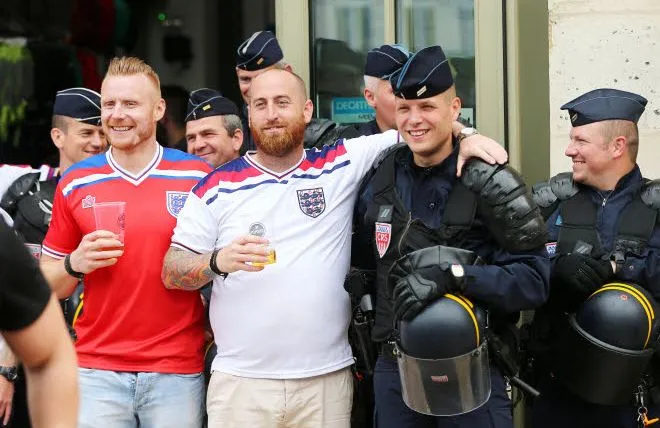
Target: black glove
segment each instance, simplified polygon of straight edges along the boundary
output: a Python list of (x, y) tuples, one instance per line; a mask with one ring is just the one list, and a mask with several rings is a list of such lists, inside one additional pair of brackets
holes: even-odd
[(457, 281), (451, 273), (449, 263), (439, 261), (437, 252), (430, 251), (424, 252), (417, 251), (397, 260), (392, 267), (389, 274), (388, 283), (392, 289), (396, 320), (409, 320), (413, 318), (432, 301), (445, 294), (458, 290)]
[(559, 299), (566, 305), (570, 307), (583, 302), (587, 297), (607, 282), (613, 275), (613, 270), (610, 262), (606, 260), (598, 260), (586, 255), (575, 253), (562, 255), (555, 260), (552, 271), (551, 294), (555, 295), (553, 300)]

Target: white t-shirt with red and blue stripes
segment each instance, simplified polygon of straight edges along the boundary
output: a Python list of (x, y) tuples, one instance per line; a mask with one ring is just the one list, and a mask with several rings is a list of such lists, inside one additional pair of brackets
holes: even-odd
[(397, 142), (396, 130), (381, 134), (340, 141), (320, 150), (306, 150), (297, 164), (288, 171), (276, 173), (258, 164), (250, 153), (216, 169), (193, 188), (177, 220), (171, 246), (197, 253), (207, 253), (227, 245), (239, 236), (263, 232), (276, 250), (277, 261), (258, 272), (239, 271), (214, 280), (210, 312), (211, 324), (219, 351), (211, 369), (239, 376), (281, 379), (306, 378), (332, 372), (351, 365), (353, 361), (347, 335), (350, 312), (349, 298), (343, 287), (350, 260), (352, 214), (359, 184), (380, 152)]

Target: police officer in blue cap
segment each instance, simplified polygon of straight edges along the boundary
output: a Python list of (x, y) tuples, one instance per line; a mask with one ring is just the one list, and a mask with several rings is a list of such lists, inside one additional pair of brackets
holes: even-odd
[[(284, 60), (281, 48), (274, 34), (269, 31), (258, 31), (253, 34), (238, 47), (236, 59), (236, 71), (240, 90), (244, 101), (243, 118), (244, 143), (241, 149), (241, 155), (250, 150), (257, 150), (249, 129), (249, 113), (247, 109), (249, 94), (249, 89), (253, 78), (269, 69), (276, 68), (292, 71), (292, 67)], [(360, 135), (353, 126), (340, 125), (327, 119), (313, 118), (306, 126), (304, 138), (305, 148), (318, 147), (333, 143), (340, 138), (352, 138)]]
[(190, 92), (185, 120), (186, 125), (185, 134), (188, 152), (204, 159), (215, 168), (238, 157), (244, 138), (239, 110), (235, 103), (222, 95), (216, 89), (202, 88)]
[[(512, 427), (512, 409), (501, 370), (489, 361), (483, 349), (486, 332), (478, 312), (489, 314), (489, 331), (500, 334), (511, 330), (520, 310), (538, 307), (547, 299), (550, 264), (544, 247), (546, 234), (542, 217), (519, 175), (508, 166), (487, 164), (478, 160), (471, 161), (462, 170), (461, 178), (457, 180), (457, 148), (464, 135), (452, 136), (452, 123), (459, 116), (461, 101), (456, 96), (453, 78), (443, 50), (437, 45), (417, 51), (390, 80), (396, 97), (396, 125), (406, 144), (396, 146), (382, 157), (372, 173), (362, 185), (356, 209), (356, 225), (353, 248), (353, 264), (364, 269), (375, 269), (375, 322), (372, 337), (380, 350), (374, 373), (376, 423), (380, 428), (433, 427)], [(403, 354), (424, 354), (426, 361), (453, 361), (444, 356), (465, 355), (482, 359), (476, 366), (470, 363), (462, 367), (483, 367), (481, 373), (472, 377), (446, 371), (430, 372), (427, 380), (422, 370), (402, 365)], [(416, 342), (405, 335), (414, 329), (415, 321), (424, 314), (441, 317), (455, 313), (436, 313), (436, 303), (443, 302), (449, 293), (456, 299), (451, 301), (461, 318), (438, 324), (416, 334)], [(440, 332), (454, 325), (456, 340), (442, 340)], [(462, 353), (458, 348), (464, 345), (482, 351)], [(432, 389), (423, 391), (429, 381)], [(463, 335), (459, 327), (470, 333)]]
[[(627, 351), (637, 330), (641, 331), (657, 323), (652, 319), (654, 300), (660, 298), (660, 234), (656, 219), (660, 201), (658, 182), (650, 182), (643, 177), (636, 162), (639, 144), (638, 122), (648, 101), (638, 94), (615, 89), (595, 89), (563, 105), (571, 122), (570, 141), (564, 154), (572, 159), (572, 171), (560, 174), (534, 187), (534, 196), (546, 216), (549, 233), (548, 249), (552, 258), (551, 292), (547, 305), (535, 315), (529, 348), (533, 353), (536, 375), (539, 379), (541, 395), (533, 404), (533, 427), (564, 426), (614, 428), (645, 426), (643, 419), (659, 415), (657, 390), (651, 375), (629, 379), (626, 371), (607, 366), (604, 361), (622, 365), (625, 361), (614, 357), (644, 352), (642, 344), (637, 351)], [(619, 307), (603, 298), (595, 300), (589, 297), (604, 285), (613, 282), (639, 287), (638, 297), (649, 294), (649, 317), (642, 316), (637, 329), (618, 321), (623, 314), (613, 308)], [(596, 361), (582, 360), (588, 353), (567, 342), (576, 327), (565, 327), (566, 319), (576, 318), (580, 331), (596, 334), (601, 326), (608, 328), (607, 337), (594, 335), (601, 357)], [(583, 315), (585, 308), (598, 312), (600, 321), (595, 326)], [(602, 372), (589, 381), (580, 377), (597, 365)], [(623, 394), (604, 394), (604, 390), (615, 391), (617, 383), (624, 386)], [(614, 342), (628, 343), (612, 352), (607, 351)], [(650, 342), (646, 348), (655, 346), (653, 333), (649, 332)], [(628, 300), (617, 293), (615, 301)], [(642, 361), (632, 362), (642, 370)], [(649, 369), (658, 368), (656, 360)], [(607, 306), (595, 306), (600, 301)], [(604, 325), (612, 319), (612, 325)]]
[(358, 125), (358, 132), (362, 135), (369, 135), (384, 132), (390, 129), (396, 129), (395, 112), (395, 99), (389, 79), (392, 74), (401, 69), (411, 55), (405, 47), (398, 45), (383, 45), (368, 51), (364, 71), (364, 97), (367, 102), (375, 111), (375, 118), (371, 121)]
[[(41, 244), (49, 226), (55, 189), (61, 174), (73, 164), (106, 150), (107, 143), (100, 125), (100, 94), (87, 88), (70, 88), (57, 92), (53, 109), (51, 139), (59, 152), (59, 168), (55, 174), (45, 174), (39, 171), (27, 172), (12, 183), (0, 201), (0, 208), (8, 213), (13, 220), (14, 229), (21, 237), (34, 257), (39, 257), (41, 250)], [(25, 382), (23, 376), (16, 377), (18, 363), (6, 346), (0, 364), (0, 394), (4, 395), (13, 392), (15, 382), (16, 391), (13, 404), (13, 426), (29, 427), (25, 391)], [(69, 304), (64, 304), (67, 311), (67, 321), (71, 323), (73, 315)], [(12, 412), (10, 403), (4, 413)]]

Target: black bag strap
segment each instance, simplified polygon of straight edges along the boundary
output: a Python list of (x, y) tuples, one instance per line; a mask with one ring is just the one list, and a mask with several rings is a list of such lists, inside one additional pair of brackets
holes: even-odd
[(372, 186), (373, 194), (377, 195), (395, 188), (395, 160), (398, 150), (394, 150), (384, 158), (376, 170), (372, 180)]
[(471, 229), (476, 215), (477, 207), (477, 197), (476, 193), (467, 188), (462, 182), (457, 181), (450, 191), (440, 227), (438, 229), (440, 236), (445, 240), (456, 240), (462, 234)]

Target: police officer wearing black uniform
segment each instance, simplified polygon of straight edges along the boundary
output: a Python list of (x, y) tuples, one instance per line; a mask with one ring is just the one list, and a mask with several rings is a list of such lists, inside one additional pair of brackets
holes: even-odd
[[(467, 357), (483, 358), (486, 330), (503, 331), (515, 323), (519, 310), (538, 307), (546, 300), (549, 286), (549, 261), (544, 246), (546, 235), (542, 217), (519, 175), (508, 166), (487, 164), (478, 160), (469, 161), (457, 180), (457, 146), (462, 137), (452, 137), (452, 124), (460, 112), (460, 101), (456, 96), (451, 71), (441, 47), (433, 46), (418, 51), (391, 80), (396, 98), (396, 123), (406, 144), (397, 146), (385, 154), (362, 186), (356, 209), (356, 225), (353, 248), (353, 265), (375, 269), (375, 324), (372, 337), (380, 349), (374, 375), (377, 426), (381, 428), (432, 427), (512, 427), (512, 411), (504, 379), (499, 369), (485, 358), (484, 378), (439, 372), (426, 378), (424, 369), (409, 372), (402, 364), (405, 352), (430, 359), (442, 357), (437, 353), (451, 353), (459, 341), (473, 341)], [(424, 341), (408, 348), (405, 335), (424, 314), (446, 316), (436, 311), (436, 302), (449, 302), (463, 318), (452, 323), (470, 334), (447, 341), (440, 339), (444, 324), (435, 324), (423, 331), (413, 332)], [(436, 385), (452, 384), (458, 388), (474, 379), (474, 390), (460, 389), (468, 395), (480, 394), (478, 404), (467, 403), (463, 393), (443, 397), (441, 401), (453, 409), (443, 413), (423, 404), (434, 392), (424, 391), (420, 403), (412, 390), (415, 384), (426, 384), (427, 379)]]
[[(51, 138), (59, 151), (59, 175), (40, 182), (40, 172), (30, 173), (22, 176), (12, 183), (0, 202), (0, 207), (12, 217), (14, 229), (34, 256), (39, 257), (41, 250), (41, 245), (49, 226), (55, 189), (60, 176), (71, 165), (86, 158), (102, 152), (107, 146), (100, 124), (100, 93), (84, 88), (71, 88), (57, 92), (53, 109)], [(23, 376), (17, 376), (18, 370), (16, 366), (0, 366), (0, 374), (15, 382), (15, 396), (13, 407), (12, 426), (29, 427), (25, 394), (25, 381)], [(78, 306), (81, 288), (69, 299), (62, 303), (68, 323), (72, 325), (75, 311)]]
[(396, 129), (395, 114), (395, 102), (391, 84), (389, 80), (391, 75), (401, 69), (411, 55), (406, 48), (400, 45), (393, 44), (385, 45), (370, 50), (367, 54), (364, 71), (364, 96), (366, 101), (375, 111), (375, 118), (368, 122), (357, 125), (357, 129), (360, 135), (371, 135), (384, 132), (390, 129)]
[[(248, 92), (252, 79), (266, 70), (273, 68), (279, 68), (291, 71), (291, 66), (284, 61), (281, 48), (274, 34), (269, 31), (258, 31), (253, 34), (237, 48), (236, 69), (239, 86), (244, 101), (243, 112), (243, 123), (244, 141), (241, 151), (241, 155), (250, 150), (257, 150), (249, 127)], [(353, 138), (360, 135), (353, 126), (340, 125), (328, 119), (314, 118), (307, 124), (304, 136), (305, 148), (318, 147), (334, 143), (338, 138)]]
[(550, 241), (547, 246), (552, 258), (551, 292), (548, 302), (535, 316), (530, 347), (534, 357), (534, 368), (540, 378), (541, 397), (533, 402), (533, 427), (585, 427), (616, 428), (645, 426), (644, 421), (660, 415), (655, 383), (647, 374), (658, 364), (652, 357), (657, 341), (656, 301), (660, 296), (660, 233), (656, 220), (660, 201), (659, 184), (643, 178), (636, 162), (639, 137), (637, 123), (648, 101), (640, 95), (615, 89), (595, 89), (561, 106), (568, 112), (571, 123), (570, 142), (564, 154), (573, 160), (573, 172), (560, 174), (534, 187), (534, 196), (546, 215)]

